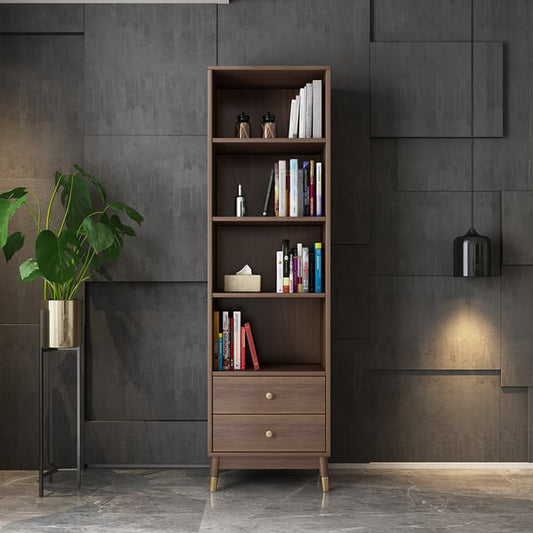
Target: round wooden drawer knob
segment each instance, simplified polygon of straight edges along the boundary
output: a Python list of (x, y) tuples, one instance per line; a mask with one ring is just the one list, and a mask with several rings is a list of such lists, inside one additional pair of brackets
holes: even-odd
[(265, 432), (265, 436), (268, 438), (272, 438), (274, 434), (272, 430), (268, 430)]
[(265, 396), (267, 400), (272, 400), (274, 396), (272, 392), (266, 392)]

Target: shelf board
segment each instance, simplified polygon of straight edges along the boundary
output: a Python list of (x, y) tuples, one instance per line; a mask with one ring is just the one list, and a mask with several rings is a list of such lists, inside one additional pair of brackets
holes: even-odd
[(223, 298), (228, 299), (240, 299), (244, 298), (257, 299), (277, 298), (282, 299), (325, 299), (325, 293), (288, 293), (266, 292), (212, 292), (212, 298), (217, 299)]
[(261, 369), (257, 371), (253, 369), (226, 371), (212, 370), (213, 376), (233, 376), (231, 377), (241, 376), (244, 378), (247, 376), (278, 376), (283, 373), (289, 376), (306, 375), (310, 373), (321, 375), (325, 375), (325, 371), (323, 367), (320, 363), (311, 363), (307, 364), (267, 364), (261, 365)]
[(289, 226), (296, 225), (323, 225), (326, 221), (326, 217), (313, 217), (309, 216), (303, 217), (286, 217), (264, 216), (247, 216), (243, 217), (227, 216), (216, 216), (211, 218), (214, 224), (223, 226), (234, 225), (252, 226), (285, 225)]
[(215, 153), (222, 154), (275, 154), (279, 153), (296, 154), (311, 154), (320, 153), (326, 145), (326, 140), (322, 138), (299, 139), (279, 138), (270, 139), (254, 138), (243, 139), (233, 138), (213, 138), (212, 143)]

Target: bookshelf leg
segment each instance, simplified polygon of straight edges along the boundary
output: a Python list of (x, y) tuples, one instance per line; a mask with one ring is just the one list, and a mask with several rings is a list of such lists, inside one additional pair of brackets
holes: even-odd
[(212, 457), (211, 459), (210, 470), (210, 492), (216, 492), (217, 488), (218, 477), (219, 465), (219, 458), (217, 457)]
[(329, 492), (329, 481), (328, 460), (326, 457), (319, 457), (319, 466), (321, 482), (322, 490), (324, 492)]

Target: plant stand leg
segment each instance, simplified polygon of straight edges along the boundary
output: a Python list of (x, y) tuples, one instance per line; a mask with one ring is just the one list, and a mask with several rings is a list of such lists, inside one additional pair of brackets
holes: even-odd
[(219, 465), (219, 458), (217, 457), (212, 457), (211, 459), (210, 472), (210, 492), (216, 492), (217, 490), (218, 475)]
[(328, 457), (319, 457), (319, 466), (321, 482), (322, 490), (324, 492), (329, 492), (329, 480), (328, 461)]

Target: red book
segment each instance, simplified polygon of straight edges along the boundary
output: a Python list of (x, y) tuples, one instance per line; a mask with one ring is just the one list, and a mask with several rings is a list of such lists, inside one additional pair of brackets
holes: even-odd
[(248, 344), (251, 355), (254, 370), (259, 370), (260, 368), (259, 362), (252, 333), (250, 323), (246, 322), (244, 325), (245, 330)]
[(246, 339), (246, 335), (244, 326), (241, 326), (241, 370), (245, 370), (246, 366), (245, 365), (245, 353)]

